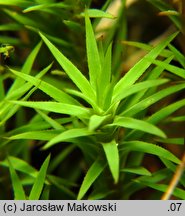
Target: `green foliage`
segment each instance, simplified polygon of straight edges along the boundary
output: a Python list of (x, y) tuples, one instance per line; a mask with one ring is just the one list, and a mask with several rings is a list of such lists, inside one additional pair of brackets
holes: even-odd
[[(28, 199), (31, 200), (38, 200), (41, 194), (45, 181), (46, 173), (49, 162), (50, 157), (49, 155), (46, 159), (37, 175), (34, 177), (36, 177), (33, 185)], [(23, 186), (17, 174), (16, 173), (15, 169), (13, 166), (11, 161), (13, 161), (12, 159), (8, 158), (8, 163), (10, 171), (13, 188), (14, 194), (14, 198), (18, 200), (26, 200), (26, 196), (24, 191)], [(27, 174), (30, 170), (32, 171), (29, 166), (23, 162), (25, 169), (27, 169)], [(18, 170), (23, 171), (24, 168), (21, 168)], [(17, 167), (16, 168), (17, 170)]]
[[(106, 1), (101, 9), (96, 9), (91, 5), (92, 1), (88, 1), (86, 5), (75, 1), (12, 1), (0, 1), (3, 20), (0, 29), (6, 36), (6, 45), (0, 48), (0, 53), (13, 60), (5, 66), (6, 59), (1, 58), (0, 79), (0, 165), (6, 178), (10, 179), (13, 192), (7, 197), (3, 194), (2, 199), (28, 199), (32, 200), (43, 199), (131, 199), (139, 191), (145, 188), (154, 188), (153, 197), (167, 190), (169, 183), (169, 177), (173, 176), (181, 160), (163, 144), (173, 144), (179, 147), (183, 145), (184, 139), (177, 134), (174, 138), (168, 130), (168, 125), (175, 123), (182, 123), (184, 119), (185, 100), (182, 96), (185, 88), (185, 72), (184, 55), (172, 42), (179, 36), (179, 32), (175, 32), (164, 38), (154, 47), (142, 42), (127, 41), (123, 43), (146, 51), (148, 53), (123, 74), (122, 69), (122, 54), (125, 50), (120, 41), (124, 40), (127, 36), (125, 28), (118, 28), (126, 21), (125, 1), (123, 1), (117, 17), (106, 12), (112, 1)], [(114, 23), (103, 34), (102, 38), (96, 39), (96, 27), (106, 17)], [(147, 156), (153, 157), (165, 165), (153, 172), (146, 167), (144, 161)], [(183, 179), (179, 179), (179, 184), (172, 193), (179, 199), (184, 199), (185, 195), (183, 188), (185, 184)], [(161, 10), (167, 10), (169, 6), (159, 1), (149, 1)], [(181, 22), (178, 17), (170, 16), (175, 25), (181, 30)], [(15, 33), (19, 32), (24, 39), (14, 38), (6, 32), (11, 30)], [(23, 50), (29, 51), (27, 58)], [(0, 187), (7, 183), (2, 181)], [(8, 167), (10, 174), (5, 173)], [(34, 156), (35, 150), (39, 156)], [(38, 159), (42, 156), (42, 162)], [(180, 115), (176, 115), (179, 110)], [(8, 19), (9, 23), (4, 22)], [(47, 156), (49, 151), (51, 155)]]
[(117, 183), (119, 178), (119, 159), (118, 144), (114, 141), (116, 140), (114, 140), (109, 143), (103, 143), (102, 145), (105, 152), (105, 153), (109, 167), (114, 179), (115, 183)]
[(48, 156), (44, 162), (37, 176), (37, 178), (36, 178), (31, 191), (29, 196), (29, 200), (38, 200), (41, 194), (44, 184), (46, 176), (47, 168), (49, 164), (50, 156)]
[(80, 191), (79, 191), (77, 199), (82, 199), (84, 195), (85, 195), (87, 191), (94, 182), (104, 169), (105, 168), (105, 164), (98, 158), (97, 158), (89, 169), (86, 175), (80, 188)]
[(10, 161), (9, 160), (9, 165), (10, 173), (12, 181), (13, 188), (14, 190), (14, 194), (15, 200), (25, 200), (26, 198), (24, 190), (20, 180), (18, 176), (15, 171), (15, 170)]

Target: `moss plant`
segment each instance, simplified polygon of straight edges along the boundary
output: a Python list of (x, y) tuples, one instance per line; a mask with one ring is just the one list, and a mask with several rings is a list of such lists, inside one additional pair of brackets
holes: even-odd
[[(122, 74), (122, 54), (124, 50), (120, 42), (126, 39), (126, 20), (125, 1), (122, 1), (117, 17), (105, 12), (112, 1), (105, 0), (101, 10), (93, 8), (93, 1), (87, 1), (85, 6), (84, 2), (66, 1), (61, 2), (53, 1), (29, 1), (9, 0), (0, 2), (3, 21), (9, 20), (9, 23), (1, 23), (0, 31), (11, 31), (24, 37), (23, 41), (9, 34), (3, 37), (7, 45), (0, 48), (0, 52), (10, 56), (10, 63), (5, 59), (1, 66), (3, 71), (0, 75), (0, 166), (2, 170), (0, 180), (1, 187), (6, 185), (6, 189), (1, 195), (1, 199), (131, 199), (145, 188), (149, 190), (147, 199), (159, 199), (167, 190), (171, 179), (176, 172), (176, 167), (183, 162), (173, 152), (164, 147), (164, 143), (182, 146), (184, 142), (183, 136), (171, 137), (166, 129), (168, 124), (184, 121), (185, 98), (181, 97), (185, 88), (185, 55), (175, 47), (173, 42), (180, 34), (181, 27), (176, 31), (159, 41), (155, 47), (140, 42), (123, 42), (129, 45), (140, 48), (148, 52), (124, 74)], [(99, 21), (104, 18), (112, 20), (113, 24), (104, 37), (97, 40), (95, 30)], [(185, 199), (185, 180), (184, 176), (177, 180), (178, 184), (173, 190), (171, 195), (181, 199)], [(160, 168), (153, 170), (146, 167), (144, 162), (147, 156), (155, 159), (156, 163), (160, 163)], [(18, 52), (31, 49), (25, 61), (18, 59)], [(176, 117), (172, 115), (179, 110), (183, 110), (181, 115)], [(169, 100), (169, 96), (178, 96), (177, 100)], [(180, 20), (175, 19), (173, 23), (178, 24)], [(42, 163), (38, 158), (42, 156)], [(149, 192), (151, 187), (154, 192)], [(19, 56), (24, 57), (23, 52)], [(124, 24), (124, 28), (119, 27)], [(37, 152), (36, 157), (33, 152)], [(6, 196), (6, 192), (11, 194)], [(14, 50), (14, 53), (8, 52)]]

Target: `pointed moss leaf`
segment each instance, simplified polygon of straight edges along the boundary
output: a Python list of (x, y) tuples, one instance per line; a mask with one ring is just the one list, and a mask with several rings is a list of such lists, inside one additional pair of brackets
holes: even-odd
[(161, 121), (172, 114), (173, 113), (177, 110), (183, 107), (185, 107), (185, 99), (181, 99), (183, 100), (180, 100), (167, 106), (166, 106), (149, 117), (147, 121), (150, 123), (155, 124), (159, 123)]
[(86, 136), (92, 135), (92, 131), (91, 133), (87, 128), (72, 128), (74, 129), (70, 129), (61, 133), (50, 140), (44, 147), (44, 149), (46, 149), (50, 147), (59, 142), (67, 141), (73, 138), (81, 137), (83, 136), (88, 137)]
[(85, 17), (86, 35), (86, 46), (87, 52), (88, 66), (89, 70), (90, 82), (94, 89), (97, 89), (97, 84), (98, 78), (101, 73), (101, 63), (100, 58), (96, 41), (92, 26), (90, 20), (88, 16), (87, 11), (85, 13)]
[(0, 161), (0, 165), (2, 166), (9, 167), (9, 164), (8, 159), (11, 163), (12, 164), (15, 166), (13, 167), (16, 171), (17, 170), (26, 174), (28, 174), (33, 177), (36, 177), (37, 173), (37, 170), (31, 166), (26, 162), (23, 160), (16, 157), (10, 156), (9, 156), (7, 161), (7, 159), (3, 161)]
[(121, 88), (123, 89), (119, 92), (119, 94), (113, 96), (113, 101), (116, 102), (122, 100), (130, 95), (131, 95), (140, 91), (151, 88), (156, 86), (161, 85), (169, 81), (168, 79), (160, 79), (158, 80), (149, 80), (137, 83), (131, 86), (125, 88)]
[(162, 158), (161, 160), (164, 165), (170, 170), (173, 172), (175, 172), (177, 168), (175, 164), (170, 161), (169, 161), (166, 159)]
[(10, 160), (8, 158), (8, 161), (10, 173), (11, 178), (13, 187), (14, 195), (14, 199), (17, 200), (26, 200), (26, 196), (22, 185), (21, 181), (18, 176)]
[(0, 101), (2, 101), (4, 99), (5, 95), (5, 91), (4, 86), (3, 77), (0, 77)]
[(120, 170), (120, 172), (123, 172), (135, 174), (139, 175), (150, 176), (152, 175), (151, 172), (149, 172), (146, 168), (142, 167), (131, 167), (129, 168), (125, 168)]
[(23, 7), (27, 7), (32, 5), (36, 3), (31, 2), (33, 1), (18, 0), (7, 0), (9, 1), (0, 0), (0, 5), (15, 6)]
[(163, 61), (157, 60), (153, 60), (149, 59), (147, 60), (157, 65), (162, 67), (173, 74), (185, 79), (185, 69), (179, 68), (179, 67), (168, 64)]
[(121, 113), (121, 115), (132, 116), (141, 111), (147, 108), (158, 101), (165, 97), (174, 93), (182, 90), (185, 89), (185, 83), (169, 87), (159, 91), (159, 92), (156, 93), (141, 101), (136, 104), (135, 104), (126, 110)]
[(47, 170), (49, 164), (50, 158), (50, 154), (46, 159), (42, 165), (38, 174), (36, 178), (33, 186), (29, 196), (29, 200), (38, 200), (40, 196), (44, 186)]
[[(181, 99), (183, 100), (178, 101), (167, 106), (166, 106), (158, 111), (152, 115), (147, 119), (146, 120), (147, 122), (155, 125), (159, 123), (160, 122), (165, 119), (177, 110), (181, 108), (181, 107), (185, 107), (185, 99)], [(138, 139), (140, 138), (145, 134), (143, 133), (142, 132), (138, 134), (137, 131), (132, 131), (127, 137), (128, 140), (128, 137), (132, 137), (132, 139)]]
[(180, 145), (184, 145), (185, 141), (185, 138), (167, 138), (165, 139), (157, 139), (158, 142), (162, 143), (173, 144)]
[(44, 32), (48, 32), (48, 30), (43, 28), (44, 27), (33, 27), (33, 25), (25, 24), (25, 27), (30, 30), (37, 33), (37, 34), (39, 33), (39, 29), (44, 29), (43, 31), (45, 36), (50, 40), (57, 44), (61, 46), (67, 47), (68, 49), (72, 47), (72, 44), (68, 42), (67, 41), (60, 38), (56, 36), (53, 36), (49, 34), (48, 34)]
[(47, 3), (45, 4), (46, 3), (37, 5), (31, 6), (22, 11), (25, 13), (35, 11), (46, 9), (50, 8), (54, 9), (55, 8), (66, 8), (70, 7), (66, 4), (62, 2), (51, 4), (53, 3), (49, 3), (45, 2)]
[(126, 117), (116, 117), (115, 120), (112, 125), (120, 126), (126, 128), (128, 128), (138, 130), (144, 131), (146, 133), (152, 134), (163, 138), (167, 138), (166, 137), (165, 133), (154, 125), (151, 124), (145, 121), (132, 118)]
[(72, 187), (70, 186), (74, 187), (78, 187), (78, 184), (74, 182), (71, 180), (59, 177), (58, 177), (55, 175), (48, 175), (47, 177), (49, 181), (53, 182), (52, 183), (56, 182), (61, 185), (67, 186), (68, 187)]
[(40, 110), (36, 110), (46, 122), (48, 122), (54, 129), (59, 130), (65, 130), (64, 126), (63, 126), (55, 120), (50, 117), (46, 114)]
[(102, 116), (97, 115), (93, 115), (90, 117), (89, 124), (89, 130), (92, 131), (96, 130), (109, 116), (110, 115)]
[(12, 46), (15, 45), (19, 45), (19, 47), (21, 43), (22, 43), (20, 39), (7, 36), (1, 36), (0, 34), (0, 43), (3, 44), (11, 44)]
[(142, 182), (140, 181), (144, 182), (155, 183), (160, 182), (164, 180), (170, 175), (171, 175), (171, 170), (164, 168), (165, 169), (161, 169), (155, 172), (153, 172), (151, 177), (147, 176), (141, 176), (133, 181), (137, 182)]
[(26, 13), (30, 12), (40, 10), (47, 8), (48, 4), (44, 4), (40, 5), (37, 5), (31, 6), (23, 10), (23, 13)]
[[(113, 19), (116, 17), (111, 14), (107, 12), (101, 11), (103, 10), (93, 9), (87, 9), (88, 16), (91, 18), (106, 18)], [(82, 16), (85, 16), (85, 13), (81, 13)]]
[(55, 100), (61, 102), (75, 105), (79, 105), (79, 102), (78, 102), (70, 96), (61, 90), (50, 84), (36, 77), (31, 76), (26, 74), (21, 73), (11, 69), (11, 72), (23, 79), (34, 85)]
[(95, 100), (95, 94), (90, 84), (83, 74), (72, 64), (72, 62), (67, 59), (52, 43), (41, 33), (39, 33), (43, 40), (50, 50), (53, 55), (68, 75), (70, 78), (81, 91), (88, 97)]
[[(10, 137), (14, 135), (19, 135), (17, 134), (33, 131), (38, 131), (50, 130), (51, 134), (53, 132), (54, 134), (54, 131), (50, 129), (51, 127), (51, 123), (46, 121), (44, 121), (41, 119), (38, 120), (38, 121), (27, 123), (29, 124), (19, 127), (18, 127), (4, 134), (4, 137)], [(64, 130), (64, 126), (63, 128), (62, 124), (68, 123), (72, 121), (72, 118), (70, 121), (70, 118), (63, 118), (59, 119), (53, 119), (58, 125), (56, 127), (56, 133), (58, 129), (59, 130)], [(38, 110), (37, 111), (38, 113)], [(37, 116), (38, 118), (38, 115)]]
[(105, 198), (112, 194), (114, 194), (115, 191), (113, 190), (107, 189), (103, 189), (101, 190), (100, 188), (100, 191), (93, 192), (93, 193), (89, 195), (88, 200), (100, 200), (107, 199)]
[(63, 20), (63, 22), (68, 28), (74, 32), (79, 34), (79, 32), (82, 33), (84, 29), (83, 29), (82, 25), (78, 22), (75, 22), (70, 20)]
[[(154, 183), (147, 182), (141, 181), (137, 181), (137, 182), (146, 186), (162, 192), (166, 192), (169, 186), (164, 184)], [(173, 192), (172, 194), (176, 197), (183, 200), (185, 199), (185, 194), (184, 190), (176, 187)]]
[(161, 157), (178, 164), (180, 163), (180, 160), (174, 155), (169, 151), (161, 147), (154, 144), (140, 141), (135, 140), (137, 141), (132, 141), (124, 142), (121, 149), (119, 150), (128, 151), (136, 151), (151, 154), (155, 155), (159, 157)]
[(77, 90), (66, 88), (65, 87), (65, 92), (67, 93), (78, 97), (81, 98), (91, 105), (93, 108), (97, 113), (101, 113), (101, 111), (102, 111), (96, 103), (95, 101), (94, 101), (90, 98), (85, 95), (81, 92)]
[(104, 95), (105, 94), (104, 98), (105, 98), (103, 102), (104, 102), (104, 106), (103, 107), (105, 111), (106, 109), (106, 111), (110, 109), (112, 109), (112, 106), (113, 108), (115, 104), (114, 103), (111, 107), (111, 103), (113, 96), (112, 98), (113, 94), (114, 84), (112, 81), (110, 84), (106, 86), (105, 91)]
[(130, 69), (123, 78), (121, 78), (119, 82), (116, 85), (114, 91), (114, 95), (119, 94), (122, 90), (124, 88), (131, 85), (137, 81), (138, 79), (146, 70), (152, 63), (153, 62), (149, 62), (146, 58), (155, 59), (166, 46), (176, 37), (178, 33), (174, 33), (167, 38), (158, 45), (155, 47), (143, 58)]
[(87, 172), (85, 177), (81, 185), (78, 195), (77, 199), (80, 200), (81, 200), (89, 189), (93, 184), (94, 182), (103, 171), (106, 165), (100, 158), (97, 158), (93, 164), (91, 166)]
[[(0, 115), (3, 115), (3, 119), (2, 122), (0, 122), (0, 124), (2, 123), (3, 124), (16, 113), (19, 108), (19, 105), (13, 105), (13, 106), (9, 103), (6, 102), (9, 100), (5, 100), (4, 102), (5, 106), (3, 108), (2, 113), (1, 111)], [(22, 99), (23, 101), (28, 99), (36, 89), (36, 87), (33, 88), (27, 93), (26, 94)]]
[(110, 106), (111, 98), (112, 100), (112, 95), (113, 87), (111, 83), (111, 70), (112, 48), (112, 44), (110, 44), (105, 55), (102, 65), (102, 70), (100, 76), (98, 80), (98, 84), (99, 98), (98, 97), (99, 104), (100, 104), (105, 108)]
[[(173, 163), (165, 159), (163, 159), (161, 158), (162, 163), (169, 169), (167, 170), (171, 170), (174, 174), (176, 172), (177, 168), (177, 166)], [(181, 174), (181, 170), (179, 173), (181, 176), (181, 178), (179, 179), (179, 183), (183, 185), (184, 188), (185, 186), (185, 173), (182, 173), (182, 176)], [(181, 163), (182, 165), (182, 162)]]
[(182, 53), (178, 52), (180, 51), (178, 50), (173, 46), (170, 44), (168, 46), (173, 53), (176, 59), (183, 67), (184, 69), (185, 67), (185, 57)]
[(108, 163), (109, 167), (113, 177), (115, 183), (117, 183), (119, 178), (119, 158), (118, 145), (114, 139), (113, 141), (112, 141), (108, 143), (102, 143), (102, 146), (104, 150)]
[[(145, 89), (141, 91), (138, 93), (137, 93), (132, 97), (130, 97), (129, 102), (126, 106), (127, 106), (127, 107), (137, 103), (144, 97), (145, 99), (148, 95), (149, 96), (155, 92), (157, 88), (153, 88), (149, 89)], [(157, 66), (158, 67), (154, 67), (154, 68), (150, 73), (148, 76), (148, 81), (153, 80), (154, 78), (154, 80), (159, 78), (161, 74), (164, 70), (164, 68)], [(174, 57), (172, 56), (168, 58), (164, 61), (169, 64)], [(135, 85), (136, 85), (140, 86), (140, 82), (139, 82), (137, 83), (133, 85), (133, 89), (134, 89), (134, 85), (136, 87)], [(130, 86), (130, 90), (132, 90), (132, 86)], [(156, 80), (157, 82), (159, 81), (157, 80)], [(145, 82), (141, 82), (142, 83), (146, 82), (144, 81)], [(147, 85), (147, 80), (146, 83)], [(158, 86), (157, 84), (156, 87)]]
[(15, 140), (24, 139), (39, 140), (45, 140), (47, 141), (55, 137), (58, 133), (59, 132), (48, 130), (46, 131), (30, 131), (22, 133), (15, 135), (12, 136), (7, 139), (10, 139)]
[(185, 114), (184, 116), (180, 116), (172, 118), (171, 121), (178, 122), (185, 121)]
[(178, 12), (174, 10), (166, 10), (168, 11), (163, 11), (158, 14), (163, 15), (171, 16), (169, 15), (178, 16), (182, 15)]
[[(13, 164), (14, 169), (28, 175), (34, 178), (36, 178), (38, 174), (38, 171), (27, 163), (27, 162), (23, 160), (16, 157), (10, 156), (8, 156), (10, 162), (11, 160), (11, 164)], [(0, 161), (0, 166), (9, 167), (9, 164), (7, 160), (3, 160), (5, 161)], [(46, 179), (45, 183), (49, 185), (49, 183)]]
[(103, 65), (103, 69), (101, 73), (101, 80), (100, 84), (104, 86), (105, 87), (110, 83), (111, 77), (111, 67), (112, 51), (112, 44), (110, 44), (105, 55), (105, 57)]
[(85, 118), (89, 117), (90, 112), (89, 109), (82, 107), (79, 106), (62, 103), (52, 102), (33, 102), (15, 101), (9, 101), (12, 103), (27, 107), (44, 110), (46, 111), (63, 114), (66, 114), (74, 116), (80, 116)]
[(31, 69), (33, 65), (35, 59), (42, 45), (42, 41), (38, 43), (30, 54), (27, 58), (22, 68), (21, 72), (26, 74), (30, 74)]
[[(11, 100), (15, 99), (14, 100), (19, 98), (21, 97), (28, 91), (32, 88), (32, 84), (30, 83), (27, 83), (23, 84), (24, 85), (18, 87), (16, 90), (16, 91), (11, 92), (11, 94), (8, 94), (6, 97), (7, 100)], [(51, 68), (52, 64), (50, 64), (36, 75), (35, 78), (39, 79), (45, 75), (49, 70)], [(9, 69), (12, 73), (17, 72), (17, 71), (10, 69)], [(21, 72), (21, 75), (29, 76), (30, 75), (22, 74)], [(18, 76), (19, 76), (19, 74), (15, 74)]]
[(29, 17), (24, 15), (24, 14), (16, 12), (17, 11), (5, 9), (3, 11), (7, 14), (12, 18), (18, 22), (19, 23), (23, 24), (25, 26), (29, 26), (34, 27), (38, 29), (46, 29), (46, 25), (45, 25), (41, 22), (36, 21), (32, 18), (34, 17)]
[(129, 199), (130, 196), (136, 192), (141, 190), (142, 189), (146, 187), (142, 184), (138, 184), (137, 181), (139, 179), (140, 181), (140, 179), (144, 180), (142, 179), (148, 179), (146, 180), (150, 179), (150, 181), (155, 182), (162, 181), (160, 180), (165, 180), (166, 178), (166, 176), (168, 176), (170, 172), (168, 171), (170, 170), (162, 169), (162, 173), (156, 173), (159, 174), (155, 176), (155, 172), (153, 175), (153, 172), (151, 177), (147, 176), (142, 176), (138, 178), (135, 180), (134, 178), (133, 181), (128, 183), (126, 186), (127, 187), (125, 191), (126, 195), (124, 197), (125, 199)]
[[(143, 43), (134, 41), (123, 41), (122, 43), (126, 45), (132, 46), (148, 51), (150, 51), (154, 48), (152, 47), (154, 46)], [(168, 57), (172, 56), (173, 54), (172, 52), (166, 49), (164, 49), (159, 55), (159, 56)]]
[[(42, 42), (39, 42), (32, 51), (27, 58), (22, 68), (21, 72), (25, 74), (29, 74), (31, 71), (33, 64), (38, 53), (42, 45)], [(7, 96), (8, 96), (12, 93), (16, 91), (19, 87), (23, 85), (24, 81), (21, 79), (16, 79), (14, 83), (11, 87), (9, 91), (8, 92)]]
[[(71, 44), (65, 40), (62, 39), (55, 36), (49, 35), (51, 34), (43, 33), (46, 35), (44, 36), (48, 38), (48, 39), (61, 46), (67, 47), (69, 50), (71, 48), (72, 44)], [(38, 29), (28, 26), (25, 26), (28, 28), (33, 31), (37, 32), (38, 34)]]
[(0, 31), (17, 31), (23, 28), (22, 27), (20, 24), (14, 23), (9, 23), (7, 24), (2, 24), (0, 27)]

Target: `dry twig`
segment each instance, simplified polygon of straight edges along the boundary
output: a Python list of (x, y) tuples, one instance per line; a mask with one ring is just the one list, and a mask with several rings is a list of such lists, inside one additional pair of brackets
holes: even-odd
[(185, 152), (182, 158), (181, 162), (178, 166), (174, 175), (173, 176), (169, 185), (166, 192), (165, 192), (161, 198), (161, 200), (169, 200), (175, 188), (180, 180), (181, 177), (184, 171), (185, 165)]

